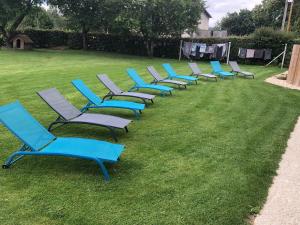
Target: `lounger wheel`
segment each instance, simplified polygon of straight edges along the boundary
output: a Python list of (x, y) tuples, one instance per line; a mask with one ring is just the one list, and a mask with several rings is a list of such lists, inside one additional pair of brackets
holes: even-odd
[(3, 166), (2, 164), (2, 169), (9, 169), (11, 167), (8, 165), (4, 164)]

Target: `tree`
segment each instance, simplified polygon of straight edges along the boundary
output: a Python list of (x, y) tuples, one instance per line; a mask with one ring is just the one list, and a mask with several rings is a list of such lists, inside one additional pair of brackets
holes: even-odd
[[(246, 35), (252, 33), (255, 29), (263, 27), (270, 27), (276, 29), (280, 29), (282, 22), (285, 4), (285, 0), (263, 0), (261, 4), (257, 5), (252, 11), (246, 10), (241, 10), (238, 14), (237, 12), (228, 14), (227, 16), (223, 18), (220, 24), (222, 29), (227, 29), (230, 34), (241, 35)], [(300, 0), (294, 0), (294, 4), (292, 18), (292, 31), (300, 32)]]
[(17, 30), (19, 26), (22, 22), (25, 17), (30, 14), (35, 7), (43, 3), (45, 1), (41, 0), (1, 0), (0, 3), (0, 33), (4, 38), (7, 44), (9, 44), (9, 40), (11, 35), (12, 34)]
[(256, 28), (263, 27), (271, 27), (279, 29), (281, 26), (282, 21), (283, 17), (284, 8), (285, 4), (285, 0), (263, 0), (261, 4), (257, 5), (252, 11), (253, 19), (254, 17), (255, 26)]
[(133, 29), (137, 34), (141, 34), (146, 40), (146, 45), (149, 56), (153, 56), (154, 43), (154, 39), (160, 37), (180, 37), (184, 30), (194, 30), (200, 20), (201, 14), (204, 8), (204, 3), (199, 0), (172, 0), (168, 1), (164, 0), (138, 0), (130, 2), (132, 3), (128, 6), (131, 10), (127, 10), (129, 14), (123, 16), (123, 20), (128, 21), (132, 20)]
[(53, 24), (53, 29), (60, 30), (67, 30), (67, 20), (59, 11), (57, 7), (50, 6), (46, 11), (49, 17)]
[(252, 12), (246, 9), (242, 9), (239, 13), (236, 12), (232, 13), (228, 13), (227, 16), (222, 19), (219, 25), (220, 26), (222, 30), (227, 30), (229, 34), (234, 35), (247, 35), (251, 33), (255, 30), (255, 25), (254, 20), (252, 16)]
[(83, 49), (87, 49), (87, 36), (89, 31), (94, 30), (99, 30), (103, 17), (102, 6), (105, 0), (51, 0), (47, 1), (53, 6), (57, 6), (62, 14), (67, 18), (70, 23), (71, 28), (76, 30), (80, 30), (82, 34), (82, 41)]
[(19, 25), (19, 29), (33, 28), (40, 29), (53, 29), (54, 27), (54, 23), (52, 19), (48, 13), (44, 8), (40, 7), (37, 7), (29, 13), (23, 20), (21, 24)]

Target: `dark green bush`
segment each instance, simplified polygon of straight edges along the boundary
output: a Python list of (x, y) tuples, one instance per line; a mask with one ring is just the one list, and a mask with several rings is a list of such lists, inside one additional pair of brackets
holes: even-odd
[(274, 28), (268, 27), (261, 27), (263, 28), (256, 29), (254, 33), (250, 35), (250, 38), (254, 39), (256, 42), (260, 42), (264, 43), (269, 42), (277, 42), (283, 44), (295, 39), (296, 37), (296, 35), (292, 32), (285, 32), (278, 30), (274, 30)]
[(51, 30), (37, 30), (31, 29), (33, 30), (26, 30), (23, 32), (21, 33), (24, 33), (30, 37), (33, 41), (34, 43), (34, 47), (39, 48), (47, 48), (61, 46), (67, 46), (68, 44), (68, 32)]
[(0, 46), (1, 48), (4, 44), (4, 39), (1, 35), (0, 37)]
[[(202, 38), (193, 41), (210, 44), (230, 42), (232, 43), (230, 60), (236, 60), (247, 63), (266, 63), (260, 60), (242, 60), (238, 58), (238, 54), (239, 48), (255, 48), (272, 49), (273, 58), (284, 50), (284, 44), (288, 42), (288, 53), (286, 62), (288, 62), (291, 54), (291, 50), (294, 43), (300, 43), (300, 41), (294, 41), (294, 34), (281, 32), (268, 28), (262, 28), (257, 30), (253, 35), (244, 37), (237, 36), (233, 36), (225, 38)], [(91, 50), (111, 52), (144, 56), (147, 56), (146, 41), (142, 36), (120, 35), (111, 35), (100, 33), (88, 33), (88, 49)], [(34, 42), (34, 46), (37, 48), (44, 48), (62, 46), (67, 46), (72, 49), (82, 49), (82, 37), (81, 33), (46, 30), (26, 30), (22, 33), (29, 35)], [(160, 38), (154, 40), (154, 57), (178, 58), (180, 42), (180, 38)], [(184, 41), (192, 41), (191, 39), (184, 39)]]

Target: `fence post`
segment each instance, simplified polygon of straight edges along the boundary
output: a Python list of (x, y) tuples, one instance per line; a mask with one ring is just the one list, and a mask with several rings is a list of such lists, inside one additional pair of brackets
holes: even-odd
[(227, 64), (229, 64), (230, 57), (231, 49), (231, 42), (229, 42), (228, 45), (227, 59)]
[(182, 54), (182, 50), (183, 40), (180, 40), (180, 44), (179, 53), (179, 62), (181, 60)]
[(285, 47), (283, 56), (281, 65), (281, 69), (283, 69), (286, 55), (287, 49), (287, 44), (285, 44)]

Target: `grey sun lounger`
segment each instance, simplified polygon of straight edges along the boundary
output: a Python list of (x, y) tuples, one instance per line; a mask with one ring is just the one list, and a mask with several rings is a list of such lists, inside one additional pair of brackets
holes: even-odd
[(229, 64), (232, 69), (232, 72), (237, 73), (235, 74), (240, 75), (246, 77), (252, 77), (254, 80), (254, 74), (250, 72), (242, 71), (239, 66), (237, 62), (235, 61), (230, 61)]
[(120, 118), (120, 117), (101, 114), (83, 113), (74, 106), (63, 97), (59, 91), (55, 88), (50, 89), (41, 91), (36, 93), (59, 115), (55, 121), (51, 123), (48, 129), (50, 131), (54, 125), (77, 124), (87, 124), (105, 127), (110, 130), (111, 134), (115, 141), (117, 140), (114, 129), (125, 129), (126, 133), (128, 131), (127, 127), (131, 121), (131, 120)]
[(192, 76), (201, 77), (205, 77), (207, 79), (215, 79), (216, 82), (217, 80), (217, 76), (216, 76), (212, 74), (204, 74), (201, 70), (196, 63), (188, 63), (189, 66), (192, 71)]
[(109, 98), (112, 99), (112, 97), (116, 96), (123, 97), (129, 97), (141, 99), (147, 106), (147, 100), (152, 102), (153, 104), (153, 100), (155, 97), (155, 95), (148, 94), (144, 93), (132, 92), (126, 92), (122, 90), (105, 74), (100, 74), (96, 76), (104, 86), (110, 91), (103, 99)]
[(188, 84), (185, 82), (174, 80), (169, 79), (161, 77), (161, 76), (153, 66), (148, 66), (147, 69), (148, 71), (154, 79), (152, 83), (156, 84), (159, 83), (171, 84), (178, 85), (179, 88), (183, 87), (186, 88)]

